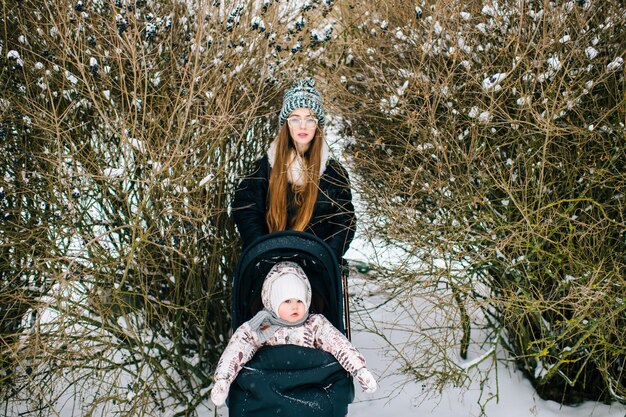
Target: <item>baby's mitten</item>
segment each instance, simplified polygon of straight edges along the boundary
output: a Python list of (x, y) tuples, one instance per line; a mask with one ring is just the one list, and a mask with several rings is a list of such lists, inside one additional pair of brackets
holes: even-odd
[(215, 382), (213, 387), (211, 391), (211, 399), (217, 407), (221, 406), (224, 404), (229, 392), (230, 385), (227, 381), (223, 380), (219, 380)]
[(356, 374), (355, 376), (360, 385), (366, 393), (372, 393), (376, 391), (378, 387), (377, 383), (374, 377), (369, 370), (365, 368), (361, 368)]

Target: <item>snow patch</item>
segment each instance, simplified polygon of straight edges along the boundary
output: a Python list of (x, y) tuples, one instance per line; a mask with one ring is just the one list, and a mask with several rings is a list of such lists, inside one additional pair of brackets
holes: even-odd
[(503, 73), (497, 73), (485, 78), (482, 82), (482, 86), (484, 90), (489, 91), (493, 90), (494, 91), (499, 91), (502, 87), (498, 84), (506, 78), (507, 74)]
[(585, 49), (585, 53), (586, 57), (590, 60), (592, 60), (595, 58), (596, 58), (599, 53), (600, 52), (596, 49), (592, 47), (588, 47)]
[(607, 65), (607, 72), (611, 72), (616, 70), (622, 67), (623, 63), (624, 63), (624, 59), (620, 57), (617, 57), (617, 58)]

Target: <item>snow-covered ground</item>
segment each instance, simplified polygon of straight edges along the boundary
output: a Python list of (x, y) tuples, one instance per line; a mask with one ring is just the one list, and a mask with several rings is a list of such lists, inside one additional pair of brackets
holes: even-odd
[[(397, 317), (402, 317), (403, 306), (393, 302), (382, 304), (379, 295), (367, 297), (368, 292), (359, 293), (359, 288), (366, 289), (368, 285), (364, 280), (353, 279), (351, 291), (360, 302), (352, 307), (352, 341), (366, 356), (369, 366), (380, 379), (380, 390), (372, 395), (365, 394), (358, 389), (355, 402), (350, 406), (349, 415), (364, 417), (373, 416), (405, 416), (430, 415), (440, 417), (481, 416), (481, 409), (478, 403), (480, 392), (478, 381), (468, 389), (445, 387), (441, 394), (430, 392), (427, 383), (408, 381), (407, 377), (398, 374), (389, 345), (381, 337), (360, 329), (373, 327), (368, 321), (400, 324)], [(498, 400), (491, 400), (485, 407), (486, 417), (550, 417), (557, 416), (580, 417), (626, 417), (626, 406), (618, 403), (609, 406), (595, 402), (588, 402), (576, 407), (562, 406), (554, 401), (544, 401), (536, 395), (528, 380), (510, 366), (500, 361), (497, 374), (492, 372), (488, 384), (491, 393), (498, 389)], [(357, 238), (347, 256), (358, 259), (368, 253), (367, 243)], [(401, 333), (383, 327), (384, 332), (392, 343)], [(360, 309), (368, 309), (368, 314), (359, 314)], [(373, 306), (380, 306), (372, 310), (368, 308)]]

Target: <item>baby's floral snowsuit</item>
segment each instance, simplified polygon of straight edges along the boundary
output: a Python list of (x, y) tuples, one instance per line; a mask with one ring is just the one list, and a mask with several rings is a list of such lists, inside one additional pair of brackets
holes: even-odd
[(258, 348), (264, 345), (275, 345), (292, 344), (300, 346), (321, 349), (332, 354), (349, 373), (357, 378), (358, 371), (366, 366), (365, 359), (358, 351), (322, 314), (311, 314), (307, 320), (301, 326), (280, 328), (263, 344), (259, 343), (257, 333), (246, 323), (239, 327), (230, 340), (228, 345), (221, 357), (216, 368), (215, 377), (216, 387), (219, 381), (226, 382), (225, 387), (229, 388), (244, 364), (251, 360)]

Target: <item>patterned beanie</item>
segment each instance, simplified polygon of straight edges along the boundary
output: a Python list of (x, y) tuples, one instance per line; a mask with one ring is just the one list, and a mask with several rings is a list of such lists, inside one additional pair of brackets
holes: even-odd
[(288, 261), (275, 264), (270, 270), (265, 279), (262, 290), (262, 300), (265, 307), (273, 312), (278, 316), (278, 311), (280, 304), (286, 300), (293, 299), (301, 300), (305, 305), (305, 309), (307, 312), (311, 301), (311, 289), (309, 281), (305, 273), (297, 263)]
[(296, 80), (291, 88), (286, 91), (284, 95), (283, 104), (280, 114), (279, 121), (279, 125), (282, 126), (291, 113), (295, 110), (301, 108), (311, 109), (318, 119), (320, 127), (324, 125), (325, 115), (321, 96), (315, 87), (315, 82), (313, 78), (307, 77), (307, 78)]

